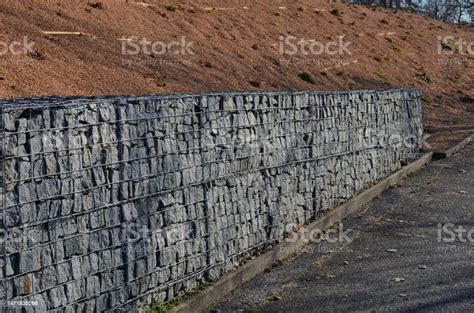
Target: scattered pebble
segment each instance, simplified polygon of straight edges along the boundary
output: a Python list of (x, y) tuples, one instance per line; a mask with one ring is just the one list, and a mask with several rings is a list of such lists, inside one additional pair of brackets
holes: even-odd
[(419, 265), (419, 267), (417, 268), (422, 269), (427, 269), (427, 266), (425, 265)]
[(405, 297), (403, 298), (407, 297), (407, 294), (401, 293), (398, 295), (401, 297)]
[(277, 301), (282, 299), (283, 298), (279, 295), (275, 294), (273, 295), (273, 299)]
[(391, 253), (395, 253), (398, 251), (395, 249), (387, 249), (387, 252)]
[(396, 282), (396, 283), (405, 281), (405, 278), (397, 277), (393, 278), (393, 281)]
[(268, 296), (267, 295), (267, 300), (270, 301), (277, 301), (282, 299), (283, 298), (279, 295), (277, 294), (273, 294)]

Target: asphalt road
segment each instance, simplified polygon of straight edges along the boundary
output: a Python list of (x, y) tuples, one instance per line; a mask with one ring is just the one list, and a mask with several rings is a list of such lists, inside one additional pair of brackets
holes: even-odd
[[(348, 233), (348, 237), (332, 235), (328, 240), (310, 244), (296, 257), (273, 267), (230, 295), (210, 311), (217, 312), (474, 312), (474, 145), (471, 144), (449, 159), (433, 162), (420, 172), (406, 179), (399, 185), (392, 188), (359, 212), (343, 221), (340, 231)], [(338, 242), (329, 242), (339, 238)]]

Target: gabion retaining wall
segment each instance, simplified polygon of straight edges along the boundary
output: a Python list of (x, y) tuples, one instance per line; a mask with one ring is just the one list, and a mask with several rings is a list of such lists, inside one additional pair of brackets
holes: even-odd
[(0, 101), (3, 127), (2, 138), (3, 193), (0, 223), (3, 232), (0, 250), (0, 297), (8, 309), (71, 311), (125, 311), (136, 310), (157, 300), (166, 302), (185, 294), (203, 282), (214, 280), (284, 236), (293, 227), (310, 222), (324, 211), (340, 204), (359, 191), (399, 169), (402, 164), (418, 158), (422, 132), (422, 116), (419, 90), (393, 90), (328, 93), (309, 92), (293, 93), (247, 93), (91, 98), (40, 98)]

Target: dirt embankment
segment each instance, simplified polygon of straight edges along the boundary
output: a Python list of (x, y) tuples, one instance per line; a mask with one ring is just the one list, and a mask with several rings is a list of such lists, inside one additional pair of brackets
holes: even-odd
[[(245, 90), (330, 90), (399, 87), (417, 87), (424, 91), (426, 130), (435, 134), (433, 138), (438, 146), (446, 144), (474, 128), (474, 27), (446, 24), (427, 18), (399, 11), (307, 0), (295, 1), (248, 0), (180, 1), (175, 11), (165, 8), (170, 2), (148, 0), (146, 4), (123, 0), (82, 1), (78, 0), (23, 0), (17, 1), (5, 0), (0, 5), (0, 98), (46, 95), (96, 95)], [(13, 42), (22, 43), (9, 49)], [(164, 47), (171, 44), (168, 51)]]

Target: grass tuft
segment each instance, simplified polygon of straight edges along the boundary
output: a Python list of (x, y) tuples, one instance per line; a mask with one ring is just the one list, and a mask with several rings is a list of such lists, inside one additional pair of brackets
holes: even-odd
[(315, 79), (311, 74), (306, 72), (303, 72), (299, 74), (299, 78), (302, 79), (302, 80), (314, 85), (315, 83), (316, 85), (316, 81)]
[(468, 104), (474, 104), (474, 98), (469, 96), (465, 96), (461, 98), (461, 101)]
[(338, 17), (342, 17), (343, 13), (343, 12), (335, 8), (331, 10), (330, 13)]
[(449, 39), (448, 39), (441, 42), (441, 48), (449, 50), (454, 51), (458, 50), (456, 48), (456, 44), (453, 40)]
[(175, 11), (179, 11), (183, 10), (183, 6), (178, 3), (174, 1), (173, 2), (167, 5), (166, 8), (167, 10), (175, 12)]
[(425, 73), (422, 73), (417, 75), (417, 78), (429, 84), (433, 84), (434, 82), (433, 78), (429, 74)]
[(102, 2), (98, 1), (90, 3), (87, 4), (87, 5), (92, 8), (99, 9), (104, 9), (104, 6)]

